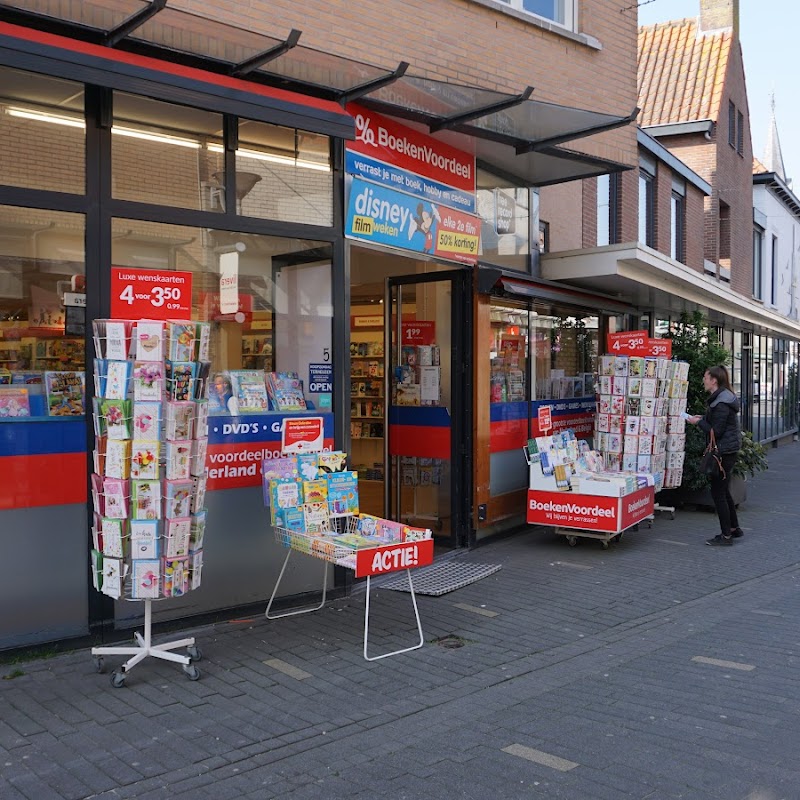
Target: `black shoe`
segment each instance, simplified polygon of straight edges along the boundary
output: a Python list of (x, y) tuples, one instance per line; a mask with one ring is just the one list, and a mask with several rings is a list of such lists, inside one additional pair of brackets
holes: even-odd
[(733, 538), (740, 538), (744, 536), (742, 529), (737, 527), (736, 529), (732, 530), (731, 534)]
[(733, 535), (724, 536), (720, 534), (706, 541), (706, 545), (713, 546), (731, 546), (733, 543)]

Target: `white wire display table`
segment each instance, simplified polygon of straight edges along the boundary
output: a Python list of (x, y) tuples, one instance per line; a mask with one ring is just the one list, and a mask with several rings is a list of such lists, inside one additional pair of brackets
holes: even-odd
[[(333, 521), (340, 532), (334, 531), (313, 535), (278, 527), (274, 528), (276, 541), (288, 550), (264, 615), (272, 620), (320, 610), (326, 603), (328, 572), (328, 563), (353, 570), (356, 578), (366, 577), (366, 595), (364, 623), (363, 656), (368, 661), (374, 661), (414, 650), (422, 647), (424, 643), (423, 633), (410, 570), (433, 563), (433, 543), (430, 530), (426, 530), (424, 537), (413, 541), (396, 541), (388, 542), (377, 539), (374, 547), (358, 546), (348, 542), (349, 535), (355, 533), (356, 519), (352, 517), (344, 517)], [(370, 601), (371, 577), (405, 570), (407, 575), (419, 641), (412, 646), (373, 656), (369, 655)], [(321, 603), (316, 606), (272, 613), (272, 606), (290, 558), (295, 551), (322, 560), (324, 564)]]

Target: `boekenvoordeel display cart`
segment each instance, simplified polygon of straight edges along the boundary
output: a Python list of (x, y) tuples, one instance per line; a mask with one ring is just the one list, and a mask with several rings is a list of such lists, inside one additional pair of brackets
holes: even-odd
[[(348, 515), (331, 519), (331, 530), (313, 534), (274, 526), (276, 541), (288, 550), (265, 612), (267, 619), (276, 619), (320, 610), (325, 605), (329, 563), (352, 570), (356, 578), (366, 578), (363, 649), (363, 657), (370, 662), (421, 648), (425, 643), (410, 570), (432, 564), (434, 551), (430, 529), (413, 529), (403, 526), (414, 538), (393, 541), (391, 536), (376, 537), (372, 546), (352, 543), (358, 535), (358, 515)], [(369, 656), (370, 597), (371, 577), (406, 570), (419, 641), (414, 645), (378, 655)], [(271, 613), (273, 602), (293, 551), (320, 559), (326, 563), (324, 567), (321, 603), (317, 606), (291, 610), (275, 614)]]
[(529, 466), (529, 485), (526, 520), (531, 525), (552, 526), (556, 534), (564, 536), (570, 546), (576, 545), (579, 538), (598, 539), (606, 550), (611, 541), (619, 541), (625, 531), (635, 527), (644, 520), (652, 520), (655, 494), (654, 478), (647, 474), (604, 472), (602, 455), (589, 449), (587, 442), (577, 440), (571, 429), (551, 435), (532, 439), (523, 451)]
[(528, 493), (527, 523), (534, 525), (552, 526), (557, 534), (565, 536), (569, 546), (575, 546), (579, 538), (598, 539), (606, 550), (610, 542), (621, 540), (623, 533), (652, 516), (654, 508), (654, 487), (649, 486), (620, 497), (613, 497), (557, 491), (553, 492), (530, 489)]

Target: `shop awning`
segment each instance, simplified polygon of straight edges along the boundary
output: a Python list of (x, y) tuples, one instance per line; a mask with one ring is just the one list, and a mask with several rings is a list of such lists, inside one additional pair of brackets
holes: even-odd
[(480, 263), (478, 269), (477, 288), (480, 293), (504, 293), (523, 298), (560, 303), (580, 308), (617, 314), (628, 314), (637, 313), (635, 308), (617, 298), (605, 294), (586, 291), (541, 278), (535, 278), (510, 270), (505, 270), (489, 264)]
[[(60, 44), (46, 39), (47, 33), (81, 41), (79, 65), (102, 58), (132, 70), (158, 69), (169, 74), (169, 85), (191, 88), (191, 78), (214, 88), (218, 110), (226, 111), (225, 101), (231, 92), (252, 93), (255, 105), (308, 117), (308, 122), (294, 126), (347, 138), (354, 138), (353, 122), (341, 106), (355, 100), (381, 113), (425, 124), (434, 136), (448, 130), (472, 138), (476, 157), (487, 167), (537, 186), (629, 169), (626, 165), (559, 148), (560, 144), (629, 124), (638, 112), (615, 115), (533, 100), (531, 86), (515, 94), (407, 74), (410, 66), (405, 61), (389, 69), (301, 46), (301, 31), (291, 30), (284, 39), (270, 37), (167, 6), (167, 0), (87, 0), (66, 3), (61, 0), (0, 0), (0, 12), (5, 21), (34, 30), (39, 35), (26, 37), (31, 45)], [(114, 87), (137, 91), (130, 85), (119, 86), (124, 70), (117, 69)], [(0, 30), (0, 49), (8, 45), (9, 29)], [(192, 104), (194, 98), (185, 96), (164, 99)], [(283, 90), (285, 95), (264, 94), (269, 87), (272, 93)], [(76, 80), (89, 79), (74, 73)]]

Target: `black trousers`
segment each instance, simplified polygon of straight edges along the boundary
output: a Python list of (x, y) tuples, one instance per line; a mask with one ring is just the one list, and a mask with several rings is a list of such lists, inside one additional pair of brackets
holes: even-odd
[(710, 486), (711, 494), (719, 520), (722, 535), (728, 535), (735, 529), (739, 527), (738, 519), (734, 503), (729, 488), (729, 482), (732, 477), (733, 468), (737, 457), (736, 453), (722, 454), (722, 465), (725, 473), (724, 478), (721, 474), (710, 480)]

